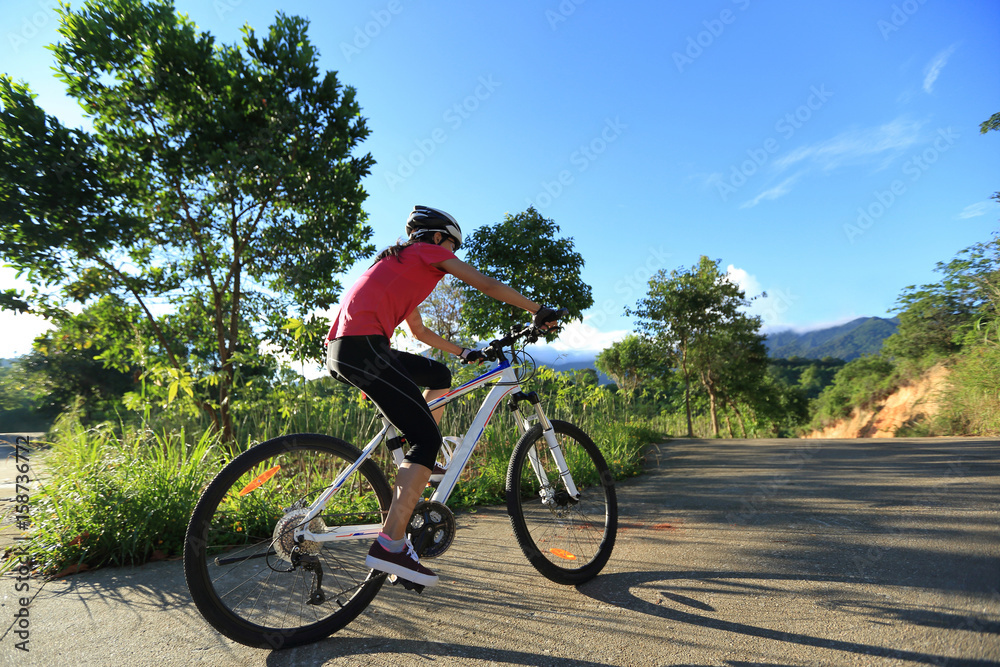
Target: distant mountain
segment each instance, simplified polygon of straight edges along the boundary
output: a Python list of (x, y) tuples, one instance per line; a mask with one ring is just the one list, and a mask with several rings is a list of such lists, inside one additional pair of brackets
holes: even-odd
[(880, 350), (885, 339), (897, 331), (898, 318), (887, 319), (874, 317), (856, 319), (843, 325), (801, 333), (789, 330), (767, 334), (766, 344), (771, 358), (782, 358), (801, 357), (809, 359), (818, 359), (829, 357), (849, 361), (863, 355), (876, 353)]
[(610, 378), (596, 368), (595, 362), (591, 359), (590, 361), (583, 360), (579, 360), (567, 362), (538, 362), (541, 365), (547, 366), (557, 371), (571, 371), (578, 370), (593, 369), (597, 371), (598, 381), (600, 385), (614, 383)]

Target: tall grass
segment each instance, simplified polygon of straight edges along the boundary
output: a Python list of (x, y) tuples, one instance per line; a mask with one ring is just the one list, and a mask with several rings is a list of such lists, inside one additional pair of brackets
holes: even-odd
[[(79, 413), (71, 411), (55, 422), (45, 463), (45, 480), (32, 496), (30, 539), (19, 543), (40, 573), (51, 575), (61, 571), (108, 565), (128, 565), (181, 554), (187, 522), (204, 486), (220, 465), (223, 454), (215, 435), (206, 431), (191, 437), (185, 430), (158, 433), (147, 430), (116, 430), (107, 425), (86, 429), (79, 422)], [(9, 569), (13, 559), (4, 564)]]
[(921, 435), (964, 435), (995, 436), (1000, 435), (1000, 345), (989, 340), (979, 344), (970, 346), (957, 355), (951, 367), (947, 383), (941, 397), (941, 408), (937, 416), (924, 426)]

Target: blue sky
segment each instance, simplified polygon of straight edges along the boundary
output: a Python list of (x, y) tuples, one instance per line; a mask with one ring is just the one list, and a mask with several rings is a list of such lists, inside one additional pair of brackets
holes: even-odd
[[(278, 9), (311, 19), (310, 37), (321, 51), (321, 68), (338, 71), (341, 82), (355, 87), (372, 134), (362, 147), (378, 161), (364, 185), (377, 247), (396, 241), (408, 212), (417, 202), (446, 209), (469, 231), (533, 205), (556, 222), (587, 261), (582, 278), (593, 287), (595, 302), (584, 323), (568, 329), (557, 348), (571, 357), (602, 349), (635, 327), (622, 312), (645, 294), (647, 280), (655, 270), (693, 266), (702, 254), (719, 260), (750, 293), (768, 292), (753, 305), (767, 329), (814, 328), (864, 316), (886, 316), (904, 286), (935, 280), (934, 266), (999, 229), (1000, 206), (989, 197), (1000, 188), (1000, 132), (981, 136), (978, 125), (1000, 109), (1000, 4), (993, 2), (910, 0), (763, 3), (758, 0), (611, 3), (585, 0), (492, 3), (391, 1), (321, 3), (290, 0), (178, 0), (176, 6), (224, 43), (236, 42), (244, 22), (264, 32)], [(3, 4), (2, 71), (30, 83), (45, 108), (73, 126), (86, 123), (49, 71), (52, 60), (45, 46), (56, 38), (56, 17), (46, 0), (9, 0)], [(0, 315), (5, 334), (0, 356), (25, 353), (37, 327), (23, 316)], [(340, 278), (346, 285), (368, 264), (364, 262)], [(2, 271), (4, 287), (12, 283), (12, 272)]]

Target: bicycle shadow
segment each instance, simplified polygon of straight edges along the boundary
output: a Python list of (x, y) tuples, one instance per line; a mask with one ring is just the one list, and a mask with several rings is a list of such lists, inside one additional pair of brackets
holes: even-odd
[[(360, 638), (338, 638), (334, 636), (316, 643), (283, 651), (273, 651), (266, 657), (266, 665), (273, 667), (307, 664), (324, 664), (333, 658), (344, 658), (365, 659), (365, 664), (399, 665), (438, 659), (459, 660), (473, 660), (495, 664), (505, 664), (531, 666), (580, 667), (610, 667), (618, 663), (595, 662), (576, 658), (566, 658), (520, 651), (487, 648), (482, 646), (412, 640)], [(375, 661), (374, 653), (378, 653), (378, 662)]]
[[(708, 615), (716, 611), (712, 606), (690, 597), (667, 590), (672, 580), (711, 582), (719, 586), (732, 587), (732, 580), (792, 581), (802, 578), (796, 575), (775, 573), (700, 571), (645, 571), (608, 574), (576, 587), (580, 593), (602, 603), (680, 623), (721, 631), (805, 646), (837, 650), (855, 654), (937, 665), (945, 664), (970, 667), (998, 664), (991, 660), (952, 657), (912, 651), (893, 649), (870, 644), (818, 637), (800, 633), (779, 631), (746, 623), (715, 618)], [(937, 614), (927, 615), (918, 612), (905, 618), (911, 622), (950, 627), (958, 627), (969, 619), (957, 615)], [(655, 604), (641, 598), (632, 592), (635, 587), (664, 584), (659, 593), (662, 598), (691, 609), (691, 612), (664, 604)], [(1000, 623), (985, 621), (977, 624), (977, 631), (1000, 635)], [(812, 576), (812, 580), (848, 583), (845, 578), (833, 576)], [(759, 590), (769, 588), (763, 584), (740, 584), (748, 588)]]

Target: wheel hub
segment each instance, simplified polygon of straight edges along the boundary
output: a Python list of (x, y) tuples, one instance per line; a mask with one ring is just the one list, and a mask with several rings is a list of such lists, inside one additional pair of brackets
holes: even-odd
[(570, 504), (573, 500), (567, 491), (561, 489), (555, 493), (554, 498), (555, 504), (561, 507), (564, 507)]

